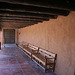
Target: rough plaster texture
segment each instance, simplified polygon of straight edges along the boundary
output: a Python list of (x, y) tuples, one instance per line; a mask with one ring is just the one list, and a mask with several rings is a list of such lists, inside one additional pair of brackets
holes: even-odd
[(75, 67), (75, 12), (72, 12), (67, 16), (66, 17), (60, 16), (56, 19), (48, 21), (41, 23), (31, 26), (23, 28), (22, 27), (19, 31), (19, 42), (25, 41), (33, 44), (42, 48), (46, 49), (55, 53), (57, 53), (57, 59), (55, 71), (56, 72), (61, 75), (74, 75)]

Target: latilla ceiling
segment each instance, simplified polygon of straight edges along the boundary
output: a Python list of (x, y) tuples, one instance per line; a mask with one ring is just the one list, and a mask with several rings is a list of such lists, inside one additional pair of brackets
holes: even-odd
[(0, 0), (0, 28), (5, 27), (9, 27), (20, 28), (32, 25), (37, 24), (44, 21), (48, 21), (50, 19), (56, 19), (59, 15), (62, 16), (67, 16), (70, 12), (71, 11), (75, 11), (75, 0)]

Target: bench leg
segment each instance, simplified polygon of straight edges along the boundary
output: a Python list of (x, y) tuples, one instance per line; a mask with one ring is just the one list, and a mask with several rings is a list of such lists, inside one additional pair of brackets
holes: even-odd
[(32, 59), (32, 53), (31, 55), (31, 61)]
[(33, 57), (32, 58), (32, 53), (31, 56), (31, 61)]
[(53, 73), (55, 69), (55, 64), (53, 64)]
[(45, 73), (46, 71), (46, 65), (45, 67)]
[(47, 64), (45, 64), (45, 73), (47, 69)]
[(47, 59), (45, 59), (45, 73), (47, 69)]

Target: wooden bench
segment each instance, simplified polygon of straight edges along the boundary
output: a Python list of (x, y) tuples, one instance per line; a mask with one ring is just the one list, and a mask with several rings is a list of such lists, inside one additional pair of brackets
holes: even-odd
[(18, 46), (21, 47), (24, 52), (26, 52), (28, 56), (32, 59), (32, 53), (36, 51), (34, 50), (38, 50), (38, 47), (33, 45), (26, 42), (24, 42), (20, 45)]
[(45, 70), (45, 73), (47, 69), (52, 69), (54, 73), (55, 66), (56, 60), (56, 58), (57, 54), (53, 53), (41, 48), (39, 48), (39, 49), (36, 53), (32, 53), (32, 59)]
[(38, 47), (34, 45), (30, 44), (26, 42), (24, 42), (18, 46), (21, 47), (24, 52), (35, 62), (45, 70), (45, 73), (48, 69), (52, 69), (53, 71), (53, 73), (55, 68), (56, 58), (57, 54), (50, 52), (49, 51)]

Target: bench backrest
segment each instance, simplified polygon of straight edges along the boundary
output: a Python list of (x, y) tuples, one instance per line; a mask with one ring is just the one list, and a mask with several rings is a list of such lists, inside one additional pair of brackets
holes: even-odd
[(56, 57), (56, 54), (44, 49), (40, 48), (39, 49), (39, 53), (40, 53), (44, 56), (48, 57), (49, 58), (53, 58), (55, 59), (51, 59), (49, 60), (55, 61)]
[(28, 48), (29, 48), (33, 50), (38, 50), (38, 47), (34, 45), (30, 44), (29, 43)]
[(23, 45), (26, 47), (28, 47), (29, 43), (25, 42), (23, 42)]

